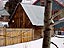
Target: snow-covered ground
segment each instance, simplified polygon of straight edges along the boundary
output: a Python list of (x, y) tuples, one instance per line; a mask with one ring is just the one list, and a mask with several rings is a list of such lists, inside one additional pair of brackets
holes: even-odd
[(32, 4), (36, 1), (38, 0), (22, 0), (22, 3)]
[[(43, 39), (42, 38), (34, 41), (33, 41), (22, 43), (17, 44), (13, 45), (12, 45), (1, 47), (0, 48), (42, 48)], [(52, 37), (51, 40), (53, 42), (60, 48), (64, 48), (64, 43), (63, 45), (64, 41), (64, 38), (62, 38)], [(50, 47), (52, 48), (56, 48), (52, 43)]]

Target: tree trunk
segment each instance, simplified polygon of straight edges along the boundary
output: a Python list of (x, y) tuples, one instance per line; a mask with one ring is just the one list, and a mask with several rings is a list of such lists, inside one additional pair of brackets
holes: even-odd
[(43, 44), (42, 48), (50, 48), (50, 41), (51, 35), (50, 34), (51, 26), (50, 28), (51, 22), (52, 10), (52, 0), (45, 0), (45, 11), (44, 24), (44, 35)]

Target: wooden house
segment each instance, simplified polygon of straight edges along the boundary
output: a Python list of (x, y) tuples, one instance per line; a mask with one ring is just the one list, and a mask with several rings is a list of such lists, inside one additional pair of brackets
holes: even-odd
[(9, 16), (10, 16), (8, 12), (4, 9), (3, 9), (1, 10), (0, 11), (0, 21), (7, 22), (9, 21)]
[[(44, 13), (45, 7), (38, 6), (34, 5), (25, 4), (19, 3), (16, 7), (14, 12), (10, 18), (9, 27), (12, 28), (33, 28), (36, 35), (41, 34), (39, 35), (41, 35), (42, 29), (44, 25)], [(36, 37), (37, 37), (38, 36), (36, 36)]]
[[(59, 23), (55, 25), (54, 24), (55, 29), (55, 33), (57, 31), (58, 34), (59, 32), (61, 32), (59, 33), (64, 32), (64, 17), (60, 19), (59, 20), (60, 23)], [(57, 20), (56, 22), (58, 22)], [(63, 33), (63, 35), (64, 35), (64, 34)]]
[[(58, 12), (61, 13), (59, 11), (63, 9), (64, 9), (64, 5), (59, 2), (59, 0), (58, 1), (56, 0), (52, 0), (52, 13), (53, 15)], [(44, 5), (44, 0), (37, 0), (32, 4), (40, 6), (41, 4)], [(56, 20), (60, 19), (62, 15), (58, 14), (60, 15), (58, 15), (53, 19)]]
[(10, 14), (9, 16), (9, 14), (4, 8), (2, 3), (4, 2), (0, 1), (1, 6), (0, 7), (0, 27), (4, 27), (3, 26), (8, 24)]

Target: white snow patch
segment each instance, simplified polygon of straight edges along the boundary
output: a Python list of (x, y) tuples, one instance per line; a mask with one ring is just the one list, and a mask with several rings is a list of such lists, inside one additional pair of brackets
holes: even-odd
[[(12, 45), (1, 47), (0, 48), (42, 48), (43, 39), (42, 38), (37, 40), (24, 43), (20, 43), (18, 44)], [(64, 44), (64, 38), (62, 38), (52, 37), (51, 40), (53, 42), (60, 48), (64, 48), (63, 42)], [(52, 48), (56, 48), (52, 43), (50, 47)]]

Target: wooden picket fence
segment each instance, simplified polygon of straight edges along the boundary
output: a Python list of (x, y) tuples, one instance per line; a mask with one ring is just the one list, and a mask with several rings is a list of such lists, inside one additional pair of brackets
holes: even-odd
[(34, 36), (34, 30), (32, 29), (26, 28), (28, 29), (15, 28), (0, 28), (0, 46), (12, 45), (15, 44), (19, 43), (26, 42), (33, 40)]

